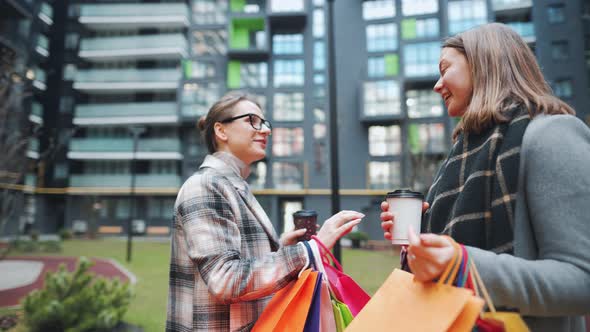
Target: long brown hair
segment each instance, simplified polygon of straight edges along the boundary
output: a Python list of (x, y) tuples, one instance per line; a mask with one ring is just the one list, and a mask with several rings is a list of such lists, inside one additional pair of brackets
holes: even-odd
[(217, 143), (215, 139), (215, 134), (214, 127), (215, 123), (222, 121), (233, 116), (233, 107), (242, 101), (250, 101), (262, 109), (259, 103), (250, 95), (245, 92), (235, 91), (226, 94), (211, 106), (206, 116), (202, 116), (199, 120), (197, 124), (198, 129), (201, 131), (201, 135), (207, 146), (209, 153), (213, 153), (217, 151)]
[(465, 55), (470, 66), (473, 85), (473, 91), (470, 103), (460, 122), (454, 130), (453, 139), (462, 131), (469, 133), (478, 133), (496, 123), (502, 123), (510, 120), (507, 116), (508, 112), (515, 107), (522, 107), (527, 110), (531, 118), (539, 114), (575, 114), (574, 110), (568, 105), (553, 95), (551, 88), (545, 80), (533, 53), (526, 43), (519, 35), (506, 25), (498, 23), (490, 23), (471, 29), (449, 38), (444, 41), (442, 47), (454, 48)]

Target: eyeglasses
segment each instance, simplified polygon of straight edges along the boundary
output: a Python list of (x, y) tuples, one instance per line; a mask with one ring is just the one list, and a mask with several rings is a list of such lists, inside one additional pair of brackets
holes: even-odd
[(258, 131), (262, 129), (262, 125), (266, 126), (269, 130), (272, 130), (272, 126), (270, 122), (267, 120), (263, 119), (259, 116), (255, 114), (251, 113), (241, 115), (237, 116), (220, 121), (222, 123), (228, 123), (241, 118), (248, 117), (249, 117), (249, 121), (251, 125), (254, 129)]

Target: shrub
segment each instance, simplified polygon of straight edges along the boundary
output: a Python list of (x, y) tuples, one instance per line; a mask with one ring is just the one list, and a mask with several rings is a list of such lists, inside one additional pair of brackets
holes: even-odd
[(360, 231), (354, 231), (345, 236), (352, 241), (352, 247), (355, 248), (359, 248), (361, 247), (361, 243), (366, 241), (370, 239), (367, 233)]
[(57, 252), (61, 252), (62, 248), (61, 242), (59, 241), (50, 240), (48, 241), (44, 241), (39, 243), (41, 248), (41, 251), (46, 252), (51, 252), (53, 253)]
[(31, 230), (29, 234), (32, 241), (37, 241), (39, 240), (40, 232), (38, 230), (34, 229), (32, 230)]
[(92, 264), (86, 257), (81, 257), (77, 270), (71, 273), (66, 271), (63, 265), (55, 272), (46, 274), (44, 289), (34, 291), (25, 298), (23, 303), (24, 323), (31, 332), (73, 331), (79, 332), (90, 331), (108, 331), (118, 324), (122, 319), (129, 306), (132, 296), (132, 291), (127, 283), (122, 283), (117, 279), (111, 280), (101, 277), (96, 277), (87, 271)]
[(73, 238), (73, 232), (69, 229), (62, 229), (59, 231), (59, 235), (61, 239), (62, 240), (68, 240)]

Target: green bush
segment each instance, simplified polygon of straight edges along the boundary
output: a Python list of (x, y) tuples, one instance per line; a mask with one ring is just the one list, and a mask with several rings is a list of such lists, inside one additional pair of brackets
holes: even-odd
[(16, 251), (24, 252), (28, 253), (43, 252), (53, 253), (62, 251), (62, 245), (61, 241), (50, 240), (46, 241), (17, 240), (14, 240), (11, 245), (11, 249), (14, 249)]
[(42, 252), (49, 252), (53, 253), (62, 251), (62, 246), (60, 241), (50, 240), (48, 241), (39, 242), (41, 249)]
[(66, 271), (63, 265), (55, 272), (46, 274), (44, 289), (36, 290), (29, 294), (23, 301), (24, 323), (31, 332), (49, 332), (58, 331), (73, 332), (96, 331), (107, 331), (111, 329), (121, 321), (128, 308), (133, 295), (128, 283), (122, 283), (117, 279), (111, 280), (101, 277), (96, 277), (87, 271), (92, 264), (86, 257), (81, 257), (77, 270), (71, 273)]
[(37, 241), (39, 240), (40, 232), (38, 230), (34, 229), (32, 230), (31, 230), (29, 234), (32, 241)]
[(69, 229), (62, 229), (59, 231), (59, 235), (61, 239), (62, 240), (68, 240), (73, 238), (73, 232)]
[(370, 239), (367, 233), (360, 231), (354, 231), (345, 236), (352, 241), (352, 247), (355, 248), (360, 248), (362, 243)]

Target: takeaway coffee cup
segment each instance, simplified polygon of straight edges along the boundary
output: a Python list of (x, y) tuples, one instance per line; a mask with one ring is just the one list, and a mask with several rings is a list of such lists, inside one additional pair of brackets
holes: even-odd
[(389, 205), (389, 210), (394, 216), (394, 223), (392, 235), (392, 244), (399, 245), (409, 245), (408, 233), (409, 227), (411, 224), (415, 232), (420, 232), (422, 212), (422, 207), (424, 198), (423, 194), (409, 190), (397, 190), (388, 193), (386, 199)]
[(312, 210), (300, 210), (293, 213), (293, 219), (294, 225), (296, 230), (304, 228), (307, 230), (305, 234), (297, 239), (300, 241), (307, 241), (311, 240), (311, 236), (316, 234), (317, 212)]

